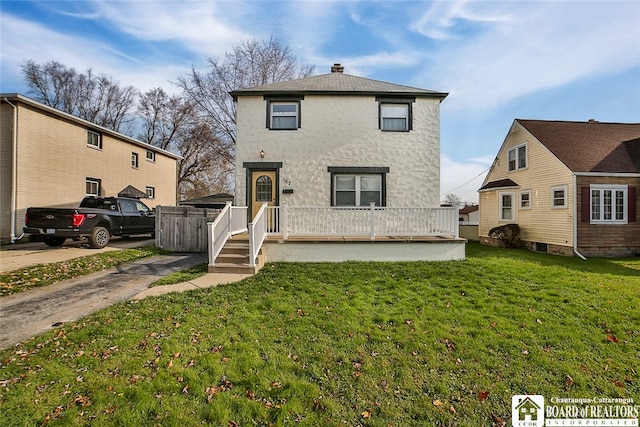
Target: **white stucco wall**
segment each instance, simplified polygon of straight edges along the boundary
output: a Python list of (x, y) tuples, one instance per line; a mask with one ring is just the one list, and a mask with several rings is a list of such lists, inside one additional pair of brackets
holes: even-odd
[[(390, 167), (387, 175), (386, 198), (387, 206), (399, 207), (408, 206), (434, 207), (439, 205), (440, 117), (440, 99), (417, 98), (413, 105), (413, 129), (409, 132), (383, 132), (378, 129), (378, 104), (373, 96), (331, 96), (307, 95), (301, 102), (301, 129), (289, 131), (266, 129), (266, 102), (262, 96), (242, 96), (238, 98), (236, 176), (236, 205), (246, 205), (246, 169), (242, 167), (244, 162), (282, 162), (279, 178), (279, 204), (287, 203), (292, 206), (330, 206), (331, 175), (327, 170), (327, 166), (370, 167)], [(293, 194), (282, 194), (282, 188), (293, 188)], [(265, 153), (264, 161), (259, 157), (262, 149)], [(284, 180), (290, 181), (291, 185), (285, 185)]]

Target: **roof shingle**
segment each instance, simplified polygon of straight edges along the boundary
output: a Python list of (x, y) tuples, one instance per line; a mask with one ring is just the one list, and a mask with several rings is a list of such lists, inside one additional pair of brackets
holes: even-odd
[(379, 81), (337, 72), (334, 72), (300, 79), (274, 83), (232, 91), (231, 95), (235, 98), (240, 95), (260, 95), (280, 93), (287, 94), (346, 94), (358, 95), (363, 94), (387, 94), (438, 98), (443, 99), (449, 94), (440, 92)]
[(640, 123), (604, 123), (593, 121), (583, 122), (527, 120), (515, 119), (573, 172), (635, 173), (640, 172)]

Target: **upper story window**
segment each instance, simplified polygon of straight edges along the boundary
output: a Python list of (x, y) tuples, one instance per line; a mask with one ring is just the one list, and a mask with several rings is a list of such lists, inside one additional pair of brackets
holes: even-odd
[(508, 170), (513, 171), (526, 168), (527, 166), (527, 147), (525, 143), (516, 147), (512, 148), (508, 150)]
[(273, 130), (295, 130), (301, 127), (301, 101), (304, 97), (285, 98), (287, 99), (269, 97), (265, 97), (267, 104), (267, 119), (266, 128)]
[(88, 146), (100, 149), (102, 148), (102, 145), (101, 134), (95, 131), (89, 130), (88, 129), (87, 138), (87, 144)]
[(382, 131), (395, 132), (408, 132), (413, 128), (412, 123), (412, 104), (415, 99), (399, 98), (387, 98), (377, 97), (376, 99), (379, 104), (379, 127)]
[(131, 164), (132, 168), (137, 169), (138, 167), (138, 153), (132, 152), (131, 155)]
[(151, 162), (155, 162), (156, 158), (156, 154), (155, 152), (151, 150), (147, 150), (146, 153), (146, 159)]
[(590, 189), (591, 203), (591, 223), (627, 223), (627, 191), (628, 187), (625, 185), (591, 185)]

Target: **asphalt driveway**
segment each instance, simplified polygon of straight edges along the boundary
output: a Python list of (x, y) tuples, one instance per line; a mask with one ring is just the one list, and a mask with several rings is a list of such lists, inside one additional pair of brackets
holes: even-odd
[[(0, 348), (6, 348), (17, 343), (25, 341), (48, 330), (79, 319), (84, 316), (122, 301), (128, 300), (146, 290), (149, 284), (168, 274), (189, 268), (207, 261), (207, 253), (177, 253), (169, 255), (148, 258), (100, 272), (60, 282), (47, 286), (0, 298)], [(49, 257), (42, 254), (39, 263), (55, 261), (43, 261)], [(89, 255), (96, 252), (91, 250), (84, 250), (82, 254)], [(63, 252), (63, 248), (54, 248)], [(4, 259), (5, 250), (1, 254)]]

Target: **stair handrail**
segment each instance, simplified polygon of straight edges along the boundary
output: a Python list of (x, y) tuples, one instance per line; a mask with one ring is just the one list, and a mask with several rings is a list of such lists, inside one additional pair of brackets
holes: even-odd
[(226, 243), (232, 234), (231, 223), (232, 202), (227, 202), (225, 206), (213, 222), (207, 223), (208, 235), (208, 253), (209, 257), (208, 264), (211, 266), (215, 265), (215, 261)]
[(265, 213), (267, 209), (267, 203), (264, 202), (252, 222), (248, 224), (249, 242), (249, 262), (251, 267), (255, 267), (258, 254), (267, 234), (267, 217)]

